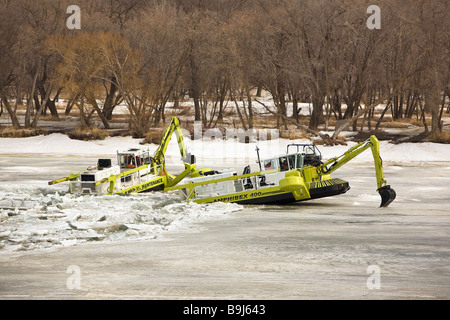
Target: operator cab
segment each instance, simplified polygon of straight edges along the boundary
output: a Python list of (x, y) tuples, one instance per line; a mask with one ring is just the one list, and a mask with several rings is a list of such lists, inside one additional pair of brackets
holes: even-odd
[[(300, 169), (307, 165), (313, 166), (317, 166), (321, 164), (321, 159), (322, 157), (320, 152), (316, 146), (311, 144), (289, 144), (287, 147), (287, 154), (275, 158), (267, 159), (262, 161), (263, 167), (263, 171), (278, 169), (282, 172), (291, 170), (296, 169)], [(289, 148), (296, 147), (296, 152), (289, 153)]]
[(118, 152), (117, 156), (119, 165), (121, 169), (131, 169), (139, 167), (143, 165), (149, 164), (151, 163), (151, 159), (149, 150), (139, 149), (131, 149), (122, 152)]
[(263, 160), (263, 171), (267, 171), (275, 169), (280, 169), (281, 172), (287, 171), (300, 168), (303, 166), (303, 158), (301, 154), (288, 154), (290, 155), (285, 155), (274, 158)]

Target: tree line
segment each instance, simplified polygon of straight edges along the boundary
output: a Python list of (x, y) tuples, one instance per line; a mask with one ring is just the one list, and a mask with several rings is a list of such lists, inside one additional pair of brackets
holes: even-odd
[[(450, 35), (449, 2), (444, 0), (377, 0), (381, 15), (381, 28), (368, 29), (366, 22), (370, 15), (366, 11), (373, 1), (359, 0), (76, 0), (81, 12), (81, 27), (78, 31), (67, 28), (67, 7), (75, 1), (55, 0), (0, 0), (0, 89), (1, 111), (8, 114), (14, 127), (37, 127), (41, 115), (49, 113), (54, 117), (60, 117), (55, 103), (63, 94), (68, 100), (66, 115), (74, 108), (79, 110), (81, 125), (92, 126), (94, 117), (99, 118), (105, 128), (109, 128), (115, 107), (124, 103), (129, 109), (129, 129), (136, 136), (142, 136), (151, 128), (166, 120), (166, 107), (170, 101), (176, 106), (187, 96), (194, 102), (194, 118), (206, 128), (216, 126), (226, 115), (225, 108), (233, 106), (244, 129), (253, 128), (255, 104), (264, 105), (277, 119), (277, 127), (281, 128), (291, 122), (300, 123), (300, 102), (310, 102), (313, 109), (307, 126), (312, 131), (331, 118), (347, 119), (356, 130), (357, 118), (363, 114), (370, 120), (374, 113), (374, 106), (383, 103), (387, 106), (373, 127), (377, 127), (388, 112), (395, 119), (416, 117), (424, 122), (425, 130), (435, 132), (442, 130), (441, 120), (450, 92)], [(267, 106), (257, 98), (262, 89), (271, 94), (273, 105)], [(26, 106), (25, 120), (22, 124), (17, 115), (18, 105)], [(425, 113), (431, 114), (431, 129), (426, 124)]]

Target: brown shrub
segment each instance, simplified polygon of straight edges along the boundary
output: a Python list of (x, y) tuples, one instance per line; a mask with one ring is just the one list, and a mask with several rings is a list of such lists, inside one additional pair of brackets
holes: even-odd
[(90, 128), (83, 127), (79, 127), (69, 133), (68, 136), (72, 139), (87, 141), (92, 140), (104, 140), (109, 134), (107, 131), (96, 127)]
[(16, 129), (12, 127), (8, 127), (0, 129), (0, 137), (19, 138), (28, 137), (42, 135), (46, 135), (49, 133), (45, 130), (40, 128), (22, 128)]
[(280, 138), (288, 139), (290, 140), (309, 139), (309, 137), (308, 133), (303, 130), (296, 128), (297, 129), (280, 130), (279, 132)]
[(431, 140), (432, 142), (446, 144), (450, 144), (450, 131), (441, 131), (443, 132), (436, 133), (431, 135)]
[(165, 130), (161, 128), (152, 128), (151, 130), (146, 133), (144, 139), (141, 143), (142, 144), (160, 144), (162, 137), (163, 134)]
[(379, 127), (382, 128), (407, 128), (409, 127), (408, 123), (406, 123), (398, 121), (387, 121), (385, 122), (381, 122)]

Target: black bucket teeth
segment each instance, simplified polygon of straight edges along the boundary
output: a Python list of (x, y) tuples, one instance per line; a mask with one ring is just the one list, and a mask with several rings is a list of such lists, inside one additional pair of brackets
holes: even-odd
[(394, 189), (391, 189), (389, 185), (385, 185), (387, 186), (382, 187), (377, 190), (379, 193), (381, 197), (381, 203), (380, 207), (387, 207), (396, 197), (396, 193)]

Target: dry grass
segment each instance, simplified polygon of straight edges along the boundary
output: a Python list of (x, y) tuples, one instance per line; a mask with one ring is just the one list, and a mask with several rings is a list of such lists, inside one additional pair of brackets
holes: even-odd
[(141, 144), (160, 144), (162, 136), (164, 132), (164, 129), (160, 128), (154, 128), (147, 132), (146, 134), (143, 141), (142, 140)]
[(450, 144), (450, 131), (441, 131), (443, 132), (436, 133), (431, 135), (430, 137), (432, 142), (446, 144)]
[(254, 120), (254, 125), (255, 127), (266, 128), (275, 128), (277, 123), (276, 117), (271, 115), (267, 116), (263, 116), (255, 117)]
[(21, 138), (48, 134), (46, 130), (39, 128), (34, 129), (32, 128), (24, 128), (16, 129), (12, 127), (8, 127), (4, 128), (0, 128), (0, 137), (5, 138)]
[(382, 128), (408, 128), (410, 124), (398, 121), (387, 121), (385, 122), (381, 122), (379, 127)]
[(83, 127), (79, 127), (69, 133), (68, 136), (72, 139), (87, 141), (92, 140), (104, 140), (109, 134), (107, 131), (96, 127), (90, 128)]
[[(268, 128), (276, 128), (277, 126), (277, 117), (274, 115), (265, 115), (263, 116), (255, 116), (253, 121), (255, 127)], [(300, 116), (299, 119), (299, 123), (303, 125), (309, 125), (309, 117)], [(291, 125), (289, 119), (285, 122), (289, 125)], [(280, 126), (284, 126), (282, 124), (282, 120), (280, 120)]]
[(303, 130), (296, 128), (295, 129), (281, 130), (279, 132), (280, 138), (282, 138), (292, 140), (309, 139), (310, 137), (308, 133)]
[[(387, 128), (406, 128), (410, 125), (421, 127), (423, 127), (423, 120), (417, 120), (417, 118), (401, 118), (403, 119), (391, 120), (385, 120), (380, 123), (380, 127)], [(426, 117), (426, 120), (427, 126), (431, 126), (431, 118)]]

